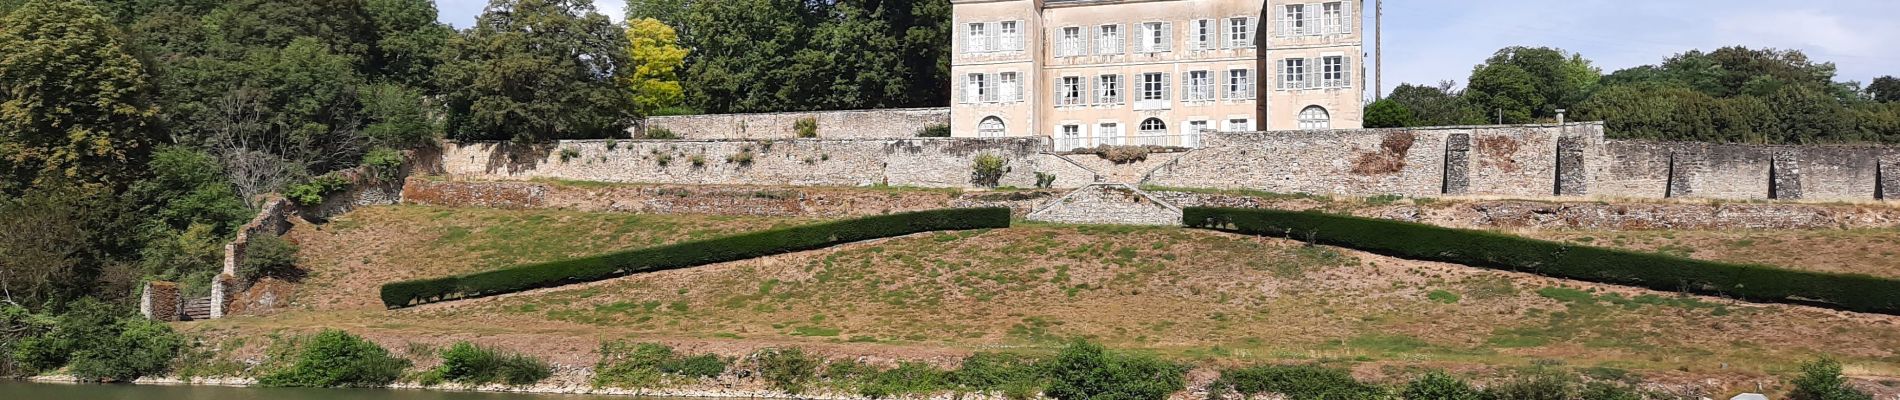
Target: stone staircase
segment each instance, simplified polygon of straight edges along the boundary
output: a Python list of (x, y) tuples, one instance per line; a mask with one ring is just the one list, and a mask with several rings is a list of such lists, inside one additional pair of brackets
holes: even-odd
[(182, 320), (187, 321), (212, 319), (212, 297), (206, 297), (196, 298), (187, 300), (184, 305), (182, 311), (183, 316)]

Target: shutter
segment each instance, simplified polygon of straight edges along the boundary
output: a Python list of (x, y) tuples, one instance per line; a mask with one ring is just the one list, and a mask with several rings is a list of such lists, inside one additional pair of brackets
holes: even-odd
[(1352, 78), (1353, 74), (1351, 73), (1352, 67), (1351, 58), (1349, 57), (1342, 56), (1341, 61), (1342, 87), (1356, 87)]
[[(1233, 94), (1226, 80), (1231, 70), (1220, 70), (1221, 73), (1218, 78), (1210, 76), (1210, 78), (1215, 80), (1216, 91), (1219, 93), (1219, 98), (1227, 99), (1231, 99)], [(1210, 71), (1211, 76), (1214, 71)]]
[(1116, 104), (1124, 104), (1127, 102), (1129, 89), (1131, 85), (1127, 84), (1131, 81), (1127, 79), (1128, 75), (1122, 74), (1118, 75), (1116, 80), (1119, 87), (1116, 93)]
[(959, 75), (955, 77), (958, 90), (955, 90), (957, 99), (956, 102), (961, 104), (965, 104), (969, 103), (967, 94), (969, 83), (967, 78), (963, 75)]
[(1085, 80), (1093, 83), (1087, 89), (1083, 91), (1084, 97), (1083, 104), (1099, 104), (1100, 100), (1101, 92), (1100, 88), (1102, 79), (1101, 76), (1096, 76)]
[(1229, 29), (1228, 27), (1231, 23), (1229, 19), (1221, 18), (1215, 24), (1216, 32), (1215, 30), (1214, 39), (1218, 44), (1219, 48), (1225, 49), (1234, 47), (1233, 46), (1227, 33)]
[(985, 76), (985, 88), (982, 101), (988, 103), (993, 103), (998, 101), (1000, 93), (1000, 74), (991, 73)]
[(1172, 45), (1174, 41), (1173, 35), (1174, 29), (1171, 22), (1164, 22), (1161, 26), (1161, 38), (1159, 50), (1162, 52), (1168, 52), (1172, 51)]
[(1342, 3), (1342, 16), (1340, 32), (1346, 34), (1351, 34), (1357, 24), (1358, 20), (1354, 19), (1354, 10), (1355, 2), (1348, 1)]
[(1183, 83), (1180, 87), (1180, 98), (1183, 100), (1190, 100), (1194, 99), (1191, 95), (1191, 91), (1193, 86), (1191, 81), (1193, 73), (1191, 72), (1183, 75)]
[[(1320, 84), (1322, 76), (1320, 73), (1323, 68), (1323, 58), (1313, 58), (1307, 60), (1308, 69), (1307, 70), (1308, 75), (1307, 84), (1307, 88), (1318, 88), (1323, 86)], [(1322, 66), (1319, 68), (1314, 68), (1311, 66)]]
[(1287, 78), (1287, 63), (1285, 59), (1282, 59), (1275, 62), (1277, 68), (1273, 78), (1270, 78), (1277, 82), (1276, 88), (1280, 90), (1286, 90), (1290, 89), (1290, 83)]
[(1172, 76), (1168, 73), (1163, 73), (1160, 79), (1162, 100), (1172, 100), (1172, 86), (1171, 88)]
[(1269, 12), (1273, 17), (1273, 22), (1271, 26), (1275, 28), (1274, 37), (1284, 37), (1288, 36), (1289, 25), (1289, 21), (1285, 18), (1286, 14), (1285, 10), (1286, 6), (1283, 5), (1270, 8)]

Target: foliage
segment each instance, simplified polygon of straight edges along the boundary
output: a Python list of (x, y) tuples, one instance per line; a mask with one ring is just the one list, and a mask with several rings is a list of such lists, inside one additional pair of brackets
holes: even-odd
[(1571, 377), (1551, 371), (1533, 371), (1508, 381), (1492, 384), (1483, 391), (1486, 400), (1567, 400), (1575, 398), (1580, 394), (1575, 381)]
[(647, 17), (657, 18), (680, 31), (680, 46), (693, 50), (682, 76), (689, 104), (712, 113), (792, 111), (937, 106), (949, 100), (949, 74), (950, 8), (948, 0), (843, 1), (809, 2), (775, 0), (688, 1), (672, 0), (636, 0), (628, 2), (629, 20)]
[(1791, 382), (1796, 388), (1788, 394), (1790, 399), (1797, 400), (1865, 400), (1873, 398), (1849, 386), (1842, 375), (1842, 366), (1836, 361), (1824, 358), (1802, 364), (1800, 368), (1802, 374)]
[(666, 376), (675, 376), (690, 379), (699, 379), (716, 377), (724, 372), (728, 365), (727, 361), (713, 354), (690, 356), (676, 354), (670, 347), (649, 343), (633, 343), (625, 341), (611, 341), (603, 343), (600, 351), (601, 357), (596, 366), (595, 386), (634, 388), (652, 387), (663, 383)]
[(1340, 246), (1403, 258), (1444, 262), (1532, 273), (1546, 276), (1648, 288), (1656, 290), (1726, 296), (1753, 301), (1773, 301), (1819, 305), (1860, 312), (1900, 313), (1900, 281), (1868, 276), (1799, 271), (1760, 266), (1689, 259), (1659, 254), (1624, 251), (1524, 238), (1497, 233), (1437, 227), (1421, 224), (1317, 213), (1270, 210), (1189, 207), (1184, 212), (1184, 225), (1260, 235), (1285, 235), (1317, 243)]
[(1103, 159), (1108, 160), (1116, 164), (1124, 164), (1145, 161), (1151, 150), (1146, 146), (1128, 146), (1108, 145), (1104, 144), (1093, 148), (1081, 148), (1073, 151), (1078, 154), (1093, 154)]
[(1404, 84), (1395, 88), (1386, 99), (1408, 110), (1412, 116), (1405, 127), (1428, 126), (1476, 125), (1489, 123), (1490, 119), (1485, 118), (1486, 114), (1468, 101), (1464, 96), (1464, 92), (1456, 90), (1451, 82), (1441, 82), (1438, 87)]
[(898, 367), (874, 373), (865, 378), (859, 386), (858, 394), (872, 398), (883, 398), (897, 395), (926, 394), (941, 390), (948, 386), (950, 382), (949, 373), (926, 364), (913, 362), (901, 362)]
[(1347, 371), (1310, 365), (1290, 366), (1263, 365), (1244, 368), (1227, 370), (1209, 386), (1210, 398), (1218, 398), (1223, 393), (1234, 392), (1249, 397), (1262, 394), (1275, 393), (1298, 399), (1357, 400), (1381, 399), (1385, 394), (1384, 390), (1376, 386), (1357, 381)]
[(131, 200), (115, 196), (105, 189), (59, 185), (30, 190), (18, 198), (0, 200), (0, 248), (0, 295), (11, 301), (31, 306), (52, 305), (91, 295), (108, 301), (117, 300), (130, 293), (137, 280), (113, 273), (131, 267), (122, 257), (135, 253), (137, 233), (138, 215), (131, 212)]
[(321, 204), (329, 194), (335, 193), (348, 188), (351, 183), (349, 179), (342, 174), (332, 173), (316, 177), (302, 183), (291, 185), (284, 191), (284, 196), (300, 205), (311, 206)]
[(646, 130), (644, 134), (644, 138), (649, 139), (680, 139), (681, 136), (669, 129), (664, 127), (651, 127)]
[(486, 140), (512, 139), (521, 142), (613, 137), (625, 131), (635, 117), (633, 99), (626, 91), (626, 79), (632, 71), (626, 33), (604, 16), (595, 12), (590, 0), (492, 0), (486, 10), (453, 48), (455, 55), (437, 71), (439, 80), (456, 84), (446, 88), (447, 129), (451, 138)]
[(794, 127), (796, 136), (800, 138), (814, 138), (818, 137), (818, 128), (816, 119), (812, 117), (805, 117), (795, 120)]
[(1475, 69), (1470, 79), (1470, 87), (1467, 92), (1485, 112), (1502, 109), (1506, 124), (1532, 122), (1534, 118), (1554, 118), (1557, 109), (1569, 108), (1587, 97), (1601, 79), (1601, 70), (1580, 55), (1553, 48), (1506, 47)]
[(237, 227), (249, 220), (253, 213), (236, 194), (235, 190), (225, 176), (225, 168), (213, 155), (204, 151), (182, 146), (167, 146), (155, 151), (145, 168), (151, 175), (132, 185), (127, 192), (128, 196), (138, 199), (142, 204), (140, 212), (151, 216), (144, 231), (165, 231), (182, 229), (201, 224), (208, 227), (212, 236), (224, 236), (233, 233)]
[(148, 125), (157, 112), (149, 96), (151, 90), (142, 64), (130, 52), (121, 32), (91, 2), (79, 0), (33, 0), (0, 18), (0, 32), (0, 161), (0, 194), (18, 194), (28, 185), (44, 185), (56, 180), (85, 185), (122, 185), (129, 174), (133, 175), (154, 140)]
[(1036, 180), (1035, 187), (1037, 188), (1044, 189), (1051, 188), (1054, 182), (1057, 178), (1057, 176), (1053, 174), (1040, 172), (1035, 172)]
[(90, 298), (85, 298), (73, 303), (56, 317), (36, 316), (18, 308), (5, 310), (8, 325), (39, 334), (21, 337), (12, 347), (11, 357), (23, 371), (48, 371), (69, 365), (72, 374), (84, 380), (112, 382), (123, 382), (164, 372), (183, 345), (183, 339), (164, 324), (146, 320), (122, 308)]
[(1004, 353), (979, 352), (965, 358), (959, 368), (950, 375), (951, 381), (966, 389), (978, 391), (999, 391), (1009, 394), (1011, 398), (1025, 398), (1038, 393), (1048, 384), (1042, 360), (1026, 356)]
[(757, 363), (760, 375), (775, 389), (794, 394), (802, 393), (806, 386), (815, 380), (818, 367), (822, 364), (821, 360), (805, 353), (802, 349), (790, 348), (788, 349), (766, 349), (756, 355)]
[(1001, 156), (990, 153), (978, 154), (973, 160), (972, 167), (972, 183), (983, 187), (995, 187), (999, 185), (1002, 177), (1007, 171), (1007, 161)]
[(250, 237), (244, 255), (238, 266), (238, 276), (247, 282), (254, 282), (263, 278), (292, 279), (297, 276), (296, 264), (298, 259), (299, 247), (276, 235), (265, 234)]
[(1483, 400), (1482, 393), (1474, 389), (1466, 382), (1441, 371), (1433, 371), (1425, 374), (1407, 384), (1400, 394), (1400, 398), (1407, 400)]
[(128, 382), (144, 376), (157, 375), (165, 372), (184, 344), (184, 340), (167, 325), (127, 313), (119, 314), (115, 325), (118, 335), (105, 342), (94, 345), (79, 344), (72, 355), (71, 373), (81, 379), (114, 382)]
[(1148, 356), (1111, 352), (1096, 344), (1078, 340), (1061, 350), (1048, 369), (1051, 381), (1046, 393), (1049, 397), (1060, 400), (1122, 400), (1163, 399), (1185, 387), (1185, 368)]
[[(424, 98), (423, 92), (417, 89), (393, 84), (375, 84), (368, 86), (361, 96), (364, 112), (369, 121), (363, 128), (362, 134), (375, 155), (376, 151), (391, 151), (414, 148), (428, 145), (438, 137), (439, 126), (427, 112), (430, 106)], [(372, 157), (366, 154), (366, 161)]]
[(1418, 123), (1412, 111), (1396, 101), (1389, 99), (1384, 99), (1374, 102), (1366, 107), (1365, 116), (1365, 128), (1389, 128), (1414, 126)]
[(1877, 102), (1900, 102), (1900, 79), (1890, 75), (1876, 78), (1869, 83), (1865, 89), (1868, 98)]
[(918, 137), (951, 137), (951, 129), (949, 125), (943, 124), (933, 124), (920, 129), (916, 135)]
[(627, 85), (632, 92), (632, 102), (635, 114), (642, 117), (653, 115), (656, 110), (677, 105), (683, 100), (684, 92), (679, 81), (678, 71), (684, 64), (688, 51), (680, 46), (678, 35), (674, 29), (653, 18), (628, 19), (625, 35), (629, 41), (628, 52), (633, 71), (626, 75)]
[(479, 385), (495, 382), (501, 382), (514, 386), (529, 385), (547, 378), (552, 374), (551, 368), (544, 362), (529, 356), (518, 354), (508, 354), (489, 348), (475, 345), (466, 341), (459, 341), (441, 353), (442, 363), (437, 369), (441, 378), (450, 381), (474, 385)]
[(386, 306), (394, 308), (461, 298), (475, 297), (605, 279), (635, 273), (659, 271), (825, 247), (843, 243), (922, 232), (1007, 227), (1010, 222), (1008, 209), (1003, 208), (969, 208), (892, 214), (763, 231), (719, 238), (611, 253), (583, 258), (520, 266), (460, 276), (399, 282), (383, 285), (381, 296)]
[(378, 148), (366, 153), (361, 164), (367, 167), (374, 178), (379, 182), (390, 182), (400, 177), (405, 160), (402, 151), (387, 148)]
[(385, 386), (397, 380), (410, 365), (408, 360), (393, 356), (385, 349), (360, 337), (338, 330), (325, 330), (312, 337), (295, 353), (294, 360), (287, 368), (267, 374), (259, 379), (259, 383), (266, 386), (293, 387), (374, 387)]

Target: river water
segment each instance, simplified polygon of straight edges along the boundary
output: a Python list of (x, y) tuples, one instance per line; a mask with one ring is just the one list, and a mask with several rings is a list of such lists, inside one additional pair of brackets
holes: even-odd
[[(370, 389), (253, 388), (243, 387), (144, 385), (61, 384), (0, 380), (0, 399), (11, 400), (333, 400), (603, 400), (608, 399), (627, 400), (635, 397), (549, 394), (485, 393), (418, 390)], [(670, 400), (659, 398), (637, 398), (643, 400)]]

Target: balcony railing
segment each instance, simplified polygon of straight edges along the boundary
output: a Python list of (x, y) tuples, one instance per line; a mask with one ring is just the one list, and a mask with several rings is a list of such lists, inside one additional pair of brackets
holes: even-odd
[(1203, 134), (1185, 134), (1163, 135), (1140, 134), (1132, 134), (1102, 137), (1057, 137), (1054, 141), (1056, 151), (1071, 151), (1084, 148), (1091, 148), (1103, 145), (1116, 146), (1128, 145), (1197, 148), (1201, 146)]

